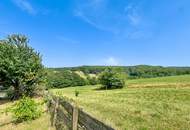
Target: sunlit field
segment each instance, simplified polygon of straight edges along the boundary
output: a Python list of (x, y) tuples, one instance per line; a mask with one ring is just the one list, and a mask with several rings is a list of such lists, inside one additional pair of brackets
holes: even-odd
[[(190, 129), (190, 78), (189, 74), (184, 76), (177, 76), (160, 78), (144, 79), (130, 80), (126, 81), (126, 85), (123, 89), (107, 90), (101, 90), (97, 89), (101, 86), (95, 86), (75, 87), (60, 89), (56, 89), (50, 90), (56, 94), (64, 96), (71, 98), (76, 101), (79, 106), (92, 115), (103, 121), (108, 124), (117, 129), (126, 130), (186, 130)], [(79, 91), (79, 96), (75, 98), (75, 90)]]

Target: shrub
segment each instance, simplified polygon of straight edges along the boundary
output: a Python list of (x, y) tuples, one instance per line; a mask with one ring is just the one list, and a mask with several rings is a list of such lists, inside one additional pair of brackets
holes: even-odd
[(14, 119), (15, 117), (17, 122), (21, 122), (31, 120), (33, 120), (39, 117), (41, 117), (39, 116), (43, 113), (42, 112), (39, 108), (38, 104), (32, 99), (28, 97), (25, 97), (24, 95), (24, 97), (14, 104), (12, 111), (14, 117)]
[(119, 88), (123, 88), (125, 84), (125, 81), (123, 77), (118, 73), (117, 73), (109, 68), (107, 69), (103, 72), (100, 74), (99, 79), (100, 83), (102, 84), (104, 88), (109, 89)]
[(75, 90), (75, 96), (78, 97), (79, 95), (79, 91), (77, 90)]
[(97, 85), (98, 83), (98, 79), (95, 77), (93, 77), (87, 76), (87, 80), (89, 85)]

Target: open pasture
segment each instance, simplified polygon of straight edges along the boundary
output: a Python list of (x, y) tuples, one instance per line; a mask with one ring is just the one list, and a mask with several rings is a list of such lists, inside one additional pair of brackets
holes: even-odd
[[(94, 116), (117, 129), (126, 130), (185, 130), (190, 129), (190, 78), (189, 74), (184, 76), (178, 76), (158, 78), (130, 80), (126, 81), (126, 85), (123, 89), (103, 90), (98, 89), (100, 86), (73, 87), (61, 89), (55, 89), (51, 90), (53, 93), (71, 98), (82, 108), (89, 113)], [(79, 91), (79, 96), (75, 98), (75, 90)]]

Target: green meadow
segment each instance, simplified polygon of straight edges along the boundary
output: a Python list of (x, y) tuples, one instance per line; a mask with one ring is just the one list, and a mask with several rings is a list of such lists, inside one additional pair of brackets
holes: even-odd
[[(52, 89), (51, 91), (56, 94), (60, 96), (65, 96), (74, 100), (82, 109), (98, 119), (119, 130), (186, 130), (190, 129), (190, 75), (186, 75), (182, 76), (178, 76), (158, 78), (127, 80), (126, 85), (123, 89), (103, 90), (99, 90), (99, 85), (94, 86), (72, 87), (60, 89)], [(75, 98), (75, 91), (79, 91), (79, 96)]]

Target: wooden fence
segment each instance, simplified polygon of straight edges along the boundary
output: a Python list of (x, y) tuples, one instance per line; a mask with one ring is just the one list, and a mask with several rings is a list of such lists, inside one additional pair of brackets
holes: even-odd
[(52, 126), (55, 126), (56, 130), (114, 130), (114, 129), (100, 121), (91, 116), (73, 104), (61, 97), (53, 96), (50, 97), (52, 98), (49, 98), (48, 108), (51, 115), (51, 122)]

